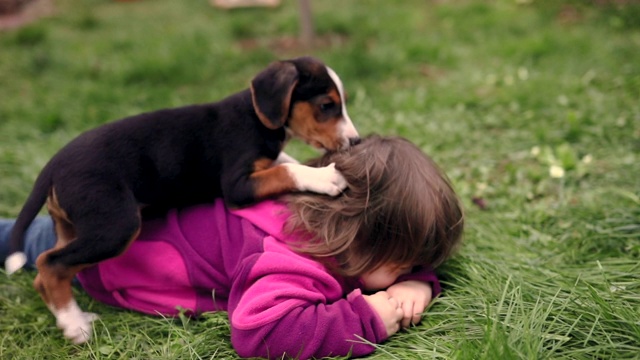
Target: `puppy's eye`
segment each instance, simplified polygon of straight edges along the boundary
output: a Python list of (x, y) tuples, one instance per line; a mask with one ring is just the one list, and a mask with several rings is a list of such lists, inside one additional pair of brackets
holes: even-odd
[(319, 106), (322, 111), (327, 111), (335, 108), (336, 104), (333, 102), (329, 102), (327, 103), (323, 103), (319, 104)]

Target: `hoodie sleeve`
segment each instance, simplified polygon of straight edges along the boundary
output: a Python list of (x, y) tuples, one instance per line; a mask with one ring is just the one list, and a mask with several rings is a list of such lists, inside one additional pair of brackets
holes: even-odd
[(344, 296), (341, 285), (318, 263), (298, 255), (293, 254), (287, 250), (282, 252), (274, 251), (262, 253), (257, 259), (249, 259), (234, 282), (229, 305), (229, 315), (231, 322), (231, 342), (240, 356), (278, 358), (285, 356), (300, 358), (335, 356), (362, 356), (372, 352), (376, 349), (365, 342), (380, 343), (387, 338), (386, 330), (378, 316), (370, 307), (358, 289)]

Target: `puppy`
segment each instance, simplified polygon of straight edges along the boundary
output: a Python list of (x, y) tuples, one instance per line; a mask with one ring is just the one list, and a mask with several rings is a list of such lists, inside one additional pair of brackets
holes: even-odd
[(46, 201), (48, 210), (54, 221), (57, 240), (56, 247), (41, 254), (36, 261), (38, 272), (33, 285), (56, 318), (65, 336), (75, 343), (82, 343), (90, 338), (93, 315), (81, 311), (72, 295), (71, 281), (78, 272), (86, 267), (122, 253), (139, 232), (141, 223), (141, 206), (172, 207), (212, 201), (221, 196), (229, 206), (243, 206), (265, 198), (288, 192), (311, 191), (336, 196), (346, 187), (346, 181), (334, 167), (314, 168), (300, 165), (281, 151), (290, 133), (314, 146), (328, 150), (343, 149), (358, 141), (358, 134), (347, 114), (342, 83), (336, 73), (317, 59), (304, 57), (271, 64), (252, 80), (250, 88), (215, 103), (162, 110), (130, 117), (89, 130), (73, 140), (59, 151), (42, 170), (31, 193), (18, 217), (11, 236), (12, 255), (6, 261), (7, 272), (12, 273), (24, 265), (23, 234)]

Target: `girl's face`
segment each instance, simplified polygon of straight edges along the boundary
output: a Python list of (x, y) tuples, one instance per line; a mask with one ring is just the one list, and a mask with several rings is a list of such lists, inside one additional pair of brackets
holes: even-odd
[(381, 266), (374, 270), (365, 273), (359, 278), (363, 284), (363, 288), (368, 291), (375, 291), (385, 289), (392, 285), (399, 276), (410, 273), (412, 269), (412, 266), (400, 266), (393, 264), (387, 264)]

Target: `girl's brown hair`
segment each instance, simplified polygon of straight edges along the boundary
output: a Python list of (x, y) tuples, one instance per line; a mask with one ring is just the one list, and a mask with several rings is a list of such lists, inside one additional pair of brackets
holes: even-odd
[(347, 189), (337, 197), (309, 194), (290, 195), (287, 199), (288, 206), (292, 213), (286, 225), (286, 230), (291, 233), (297, 233), (310, 240), (293, 244), (294, 249), (324, 262), (336, 272), (346, 277), (355, 277), (386, 264), (395, 264), (399, 266), (418, 265), (435, 268), (451, 255), (460, 241), (463, 229), (463, 213), (461, 205), (447, 177), (432, 160), (413, 144), (403, 138), (372, 135), (345, 151), (329, 153), (309, 164), (313, 166), (325, 166), (334, 162), (349, 184)]

